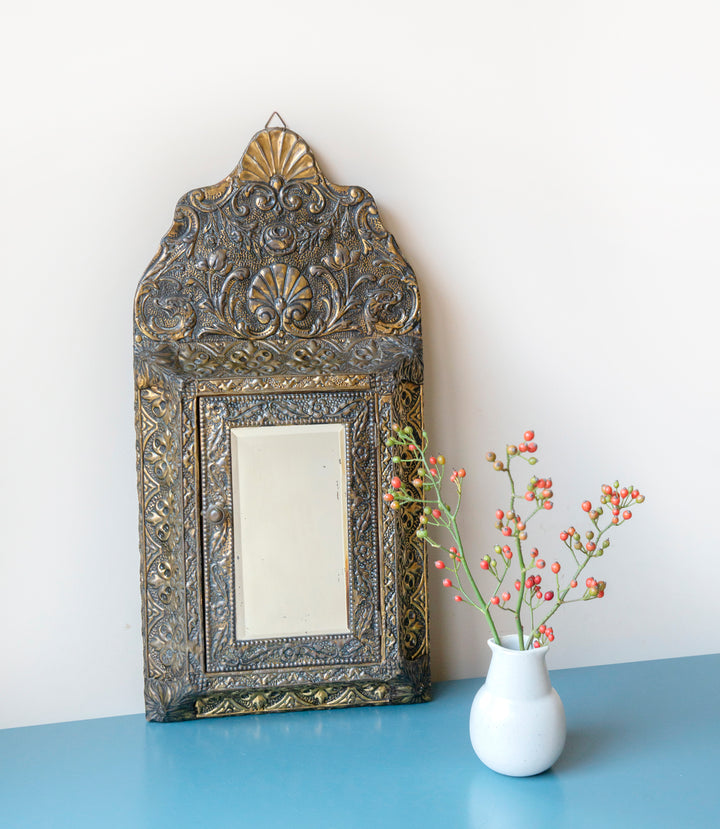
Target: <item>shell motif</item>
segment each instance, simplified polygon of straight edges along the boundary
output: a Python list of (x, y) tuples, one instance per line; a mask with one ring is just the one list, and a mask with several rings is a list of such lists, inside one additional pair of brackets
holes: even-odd
[(260, 270), (252, 280), (249, 291), (248, 300), (250, 310), (262, 324), (266, 325), (278, 317), (285, 323), (303, 320), (312, 306), (312, 290), (306, 278), (295, 267), (276, 263)]
[(237, 167), (235, 172), (241, 180), (268, 182), (276, 175), (286, 181), (317, 178), (318, 172), (314, 158), (306, 143), (295, 133), (282, 128), (272, 128), (258, 133), (250, 143)]

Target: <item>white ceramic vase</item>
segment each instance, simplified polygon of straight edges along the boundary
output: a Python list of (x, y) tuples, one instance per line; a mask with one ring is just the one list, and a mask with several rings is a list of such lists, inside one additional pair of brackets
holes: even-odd
[(501, 636), (502, 647), (492, 640), (488, 641), (492, 656), (486, 680), (475, 696), (470, 713), (470, 735), (473, 749), (482, 762), (494, 771), (511, 776), (531, 776), (547, 770), (560, 756), (566, 740), (566, 724), (563, 704), (550, 682), (546, 661), (547, 646), (519, 651), (517, 634)]

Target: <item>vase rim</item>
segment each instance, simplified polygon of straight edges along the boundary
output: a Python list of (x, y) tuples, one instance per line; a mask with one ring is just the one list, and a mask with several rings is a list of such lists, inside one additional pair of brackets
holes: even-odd
[[(508, 654), (517, 654), (518, 656), (529, 653), (538, 654), (546, 654), (550, 646), (545, 645), (535, 648), (520, 650), (516, 647), (509, 647), (504, 642), (514, 642), (517, 646), (517, 633), (500, 635), (501, 644), (497, 644), (492, 637), (486, 641), (492, 652), (498, 651)], [(524, 637), (526, 644), (530, 637), (526, 634)]]

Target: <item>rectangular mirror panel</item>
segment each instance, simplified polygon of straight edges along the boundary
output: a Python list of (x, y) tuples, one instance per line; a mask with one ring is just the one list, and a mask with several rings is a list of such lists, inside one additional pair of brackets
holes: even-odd
[(348, 549), (345, 427), (341, 424), (238, 427), (230, 429), (231, 442), (236, 614), (236, 639), (241, 640), (348, 633)]

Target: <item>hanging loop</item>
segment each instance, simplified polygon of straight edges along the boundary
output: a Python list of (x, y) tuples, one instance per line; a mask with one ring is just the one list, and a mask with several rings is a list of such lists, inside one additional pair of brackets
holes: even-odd
[(266, 130), (275, 115), (281, 122), (283, 126), (283, 129), (287, 130), (288, 129), (287, 125), (281, 115), (276, 111), (274, 111), (269, 118), (265, 125)]

